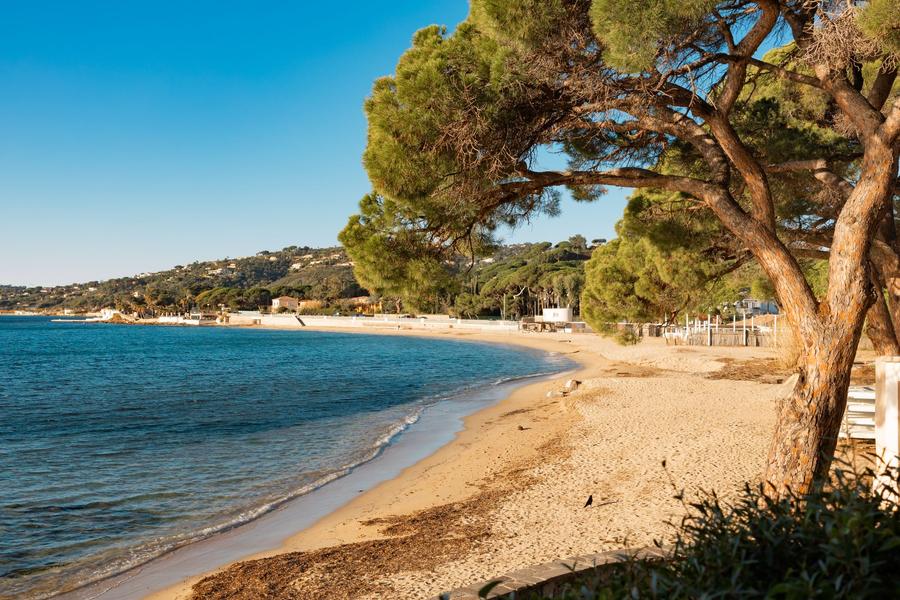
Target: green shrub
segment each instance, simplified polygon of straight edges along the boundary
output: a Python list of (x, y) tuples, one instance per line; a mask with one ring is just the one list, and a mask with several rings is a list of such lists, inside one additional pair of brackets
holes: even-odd
[(688, 506), (688, 514), (676, 527), (676, 537), (670, 560), (649, 562), (633, 560), (571, 584), (554, 597), (569, 600), (736, 598), (744, 599), (767, 598), (900, 598), (900, 516), (897, 499), (884, 492), (873, 492), (869, 484), (873, 473), (853, 474), (837, 470), (834, 481), (828, 487), (802, 497), (773, 500), (760, 489), (747, 486), (737, 500), (725, 504), (713, 493)]
[(635, 331), (630, 327), (623, 327), (625, 328), (618, 329), (613, 336), (617, 343), (624, 346), (637, 344), (641, 341), (641, 337), (635, 333)]
[(606, 337), (611, 337), (615, 335), (618, 331), (618, 327), (615, 323), (607, 322), (600, 322), (592, 325), (593, 330), (599, 335)]
[(621, 345), (634, 345), (640, 342), (641, 338), (635, 331), (632, 325), (628, 324), (619, 324), (608, 322), (601, 322), (592, 326), (594, 330), (598, 335), (611, 338)]

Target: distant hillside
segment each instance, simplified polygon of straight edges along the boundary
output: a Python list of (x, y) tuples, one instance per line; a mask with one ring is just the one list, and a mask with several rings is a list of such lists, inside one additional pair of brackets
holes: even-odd
[(253, 256), (192, 263), (188, 265), (178, 265), (169, 270), (101, 281), (50, 287), (0, 286), (0, 310), (24, 309), (89, 311), (110, 306), (139, 311), (188, 308), (200, 294), (218, 289), (249, 290), (256, 288), (265, 288), (276, 295), (283, 293), (309, 298), (325, 299), (350, 297), (368, 294), (357, 283), (352, 272), (352, 266), (341, 247), (319, 249), (291, 246), (278, 251), (262, 251)]
[[(216, 309), (223, 305), (231, 309), (253, 310), (270, 305), (271, 298), (282, 295), (321, 301), (327, 306), (340, 308), (341, 300), (370, 294), (355, 279), (351, 262), (341, 247), (319, 249), (291, 246), (278, 251), (262, 251), (253, 256), (192, 263), (163, 271), (107, 280), (51, 287), (0, 286), (0, 310), (24, 310), (89, 312), (108, 307), (149, 315), (186, 310), (196, 306), (206, 309)], [(465, 316), (532, 315), (540, 306), (562, 303), (576, 307), (583, 277), (583, 264), (590, 256), (592, 247), (577, 236), (565, 242), (500, 246), (492, 256), (477, 260), (470, 270), (468, 261), (460, 259), (457, 290), (437, 308)]]

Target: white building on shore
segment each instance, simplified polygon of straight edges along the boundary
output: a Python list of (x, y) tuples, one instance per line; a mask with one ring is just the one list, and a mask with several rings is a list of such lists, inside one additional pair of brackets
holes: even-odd
[(573, 321), (573, 311), (571, 307), (566, 307), (564, 308), (543, 308), (542, 313), (542, 321), (545, 323), (568, 323)]

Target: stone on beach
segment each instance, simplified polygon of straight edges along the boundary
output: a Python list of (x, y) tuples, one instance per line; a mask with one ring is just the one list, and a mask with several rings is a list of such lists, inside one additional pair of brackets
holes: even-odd
[(573, 379), (569, 379), (565, 384), (564, 390), (566, 393), (570, 393), (574, 391), (581, 385), (581, 381)]

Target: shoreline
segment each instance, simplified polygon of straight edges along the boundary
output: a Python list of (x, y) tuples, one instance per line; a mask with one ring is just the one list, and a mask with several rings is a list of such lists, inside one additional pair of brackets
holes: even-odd
[[(427, 598), (520, 568), (621, 548), (667, 543), (671, 522), (683, 515), (683, 504), (673, 499), (673, 484), (686, 491), (688, 499), (714, 489), (724, 499), (761, 475), (774, 421), (774, 402), (781, 392), (780, 377), (771, 349), (736, 347), (670, 346), (651, 338), (636, 346), (621, 347), (605, 338), (582, 334), (376, 328), (245, 326), (240, 328), (430, 337), (509, 345), (565, 354), (580, 365), (574, 377), (583, 382), (574, 392), (563, 397), (561, 377), (521, 387), (508, 397), (463, 419), (464, 426), (446, 445), (306, 526), (288, 523), (279, 538), (265, 550), (221, 562), (222, 566), (184, 577), (171, 587), (154, 586), (127, 598), (253, 600), (265, 598)], [(595, 505), (587, 512), (582, 505), (591, 494)]]
[[(624, 547), (648, 546), (658, 540), (666, 542), (671, 531), (667, 523), (678, 519), (685, 509), (672, 493), (675, 482), (691, 499), (712, 488), (724, 499), (762, 474), (774, 419), (774, 403), (782, 387), (772, 380), (772, 352), (764, 349), (666, 346), (658, 339), (627, 348), (593, 335), (509, 333), (496, 336), (503, 343), (541, 344), (579, 361), (579, 389), (564, 397), (546, 394), (560, 391), (562, 380), (520, 389), (509, 398), (466, 419), (464, 430), (437, 452), (287, 540), (279, 549), (255, 556), (148, 596), (153, 600), (299, 598), (422, 599), (521, 568)], [(752, 376), (730, 367), (758, 363)], [(593, 508), (583, 508), (589, 494), (595, 499)], [(392, 330), (385, 334), (424, 335)], [(462, 331), (452, 337), (479, 337)]]
[[(582, 371), (583, 365), (575, 358), (575, 368), (553, 374), (535, 375), (536, 381), (521, 380), (499, 384), (504, 393), (461, 416), (461, 427), (440, 443), (398, 468), (395, 464), (405, 462), (398, 452), (416, 454), (416, 448), (391, 448), (404, 445), (418, 423), (403, 432), (377, 456), (354, 468), (350, 472), (306, 494), (289, 500), (254, 520), (204, 539), (175, 549), (121, 574), (92, 583), (56, 597), (66, 599), (147, 598), (184, 598), (190, 595), (190, 586), (211, 573), (219, 572), (232, 564), (291, 551), (298, 546), (320, 545), (323, 540), (309, 542), (307, 532), (315, 532), (330, 523), (348, 517), (361, 504), (372, 503), (372, 497), (396, 481), (406, 481), (440, 454), (455, 454), (450, 448), (459, 444), (473, 426), (484, 422), (492, 414), (523, 392), (531, 398), (534, 388), (540, 388), (543, 396), (545, 386), (559, 387), (558, 379)], [(423, 337), (496, 344), (549, 353), (569, 354), (573, 350), (557, 340), (527, 338), (519, 334), (439, 331), (426, 331), (368, 328), (364, 329), (323, 327), (287, 328), (271, 326), (218, 325), (246, 329), (282, 330)], [(349, 486), (368, 485), (363, 493), (339, 499), (330, 506), (323, 506), (323, 491)], [(386, 477), (368, 477), (369, 484), (356, 483), (367, 479), (366, 475), (354, 477), (360, 471), (376, 471), (384, 465), (372, 465), (388, 453), (395, 470)], [(291, 505), (309, 504), (308, 499), (314, 495), (311, 513), (318, 516), (310, 520), (309, 511), (291, 510)], [(277, 523), (278, 533), (264, 530), (268, 519)], [(170, 573), (180, 571), (184, 574), (172, 581)], [(432, 437), (440, 437), (444, 431), (432, 431)], [(441, 427), (451, 424), (445, 420)]]

